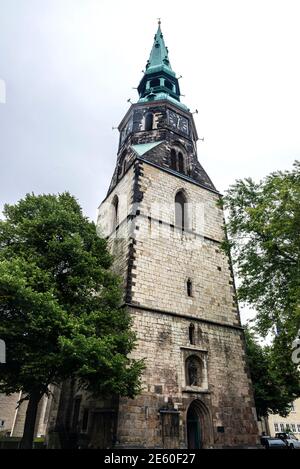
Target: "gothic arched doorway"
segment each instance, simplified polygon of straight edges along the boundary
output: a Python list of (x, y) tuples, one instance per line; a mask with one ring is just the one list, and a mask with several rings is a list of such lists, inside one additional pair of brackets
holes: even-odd
[(201, 400), (195, 399), (190, 405), (187, 412), (186, 427), (187, 425), (187, 445), (189, 449), (196, 449), (207, 448), (211, 446), (213, 442), (213, 438), (211, 420), (209, 411), (205, 404)]
[(188, 448), (191, 449), (200, 449), (202, 446), (201, 429), (200, 420), (196, 411), (193, 405), (192, 404), (189, 408), (187, 415), (187, 428)]

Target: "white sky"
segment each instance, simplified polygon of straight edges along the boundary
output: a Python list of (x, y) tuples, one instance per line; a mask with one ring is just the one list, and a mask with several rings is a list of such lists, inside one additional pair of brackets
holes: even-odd
[(300, 159), (300, 30), (300, 0), (173, 0), (143, 2), (134, 0), (0, 0), (0, 78), (6, 83), (6, 104), (0, 103), (0, 203), (14, 203), (28, 192), (43, 193), (69, 191), (77, 197), (87, 215), (95, 220), (96, 208), (105, 195), (114, 169), (118, 139), (117, 131), (112, 131), (112, 126), (117, 126), (128, 108), (127, 98), (135, 100), (137, 95), (133, 87), (137, 87), (150, 52), (157, 26), (157, 18), (162, 17), (162, 28), (174, 71), (183, 77), (180, 82), (184, 102), (193, 110), (197, 108), (199, 112), (195, 119), (199, 135), (206, 140), (198, 146), (198, 158), (221, 193), (236, 179), (251, 176), (258, 180), (273, 170), (291, 168), (293, 160)]

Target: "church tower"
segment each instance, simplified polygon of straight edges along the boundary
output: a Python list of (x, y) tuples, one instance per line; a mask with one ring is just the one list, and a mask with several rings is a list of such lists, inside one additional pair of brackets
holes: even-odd
[(138, 89), (139, 99), (127, 112), (119, 126), (120, 136), (116, 166), (106, 198), (99, 207), (98, 228), (106, 236), (115, 259), (114, 269), (122, 276), (124, 283), (124, 305), (133, 317), (133, 326), (138, 338), (138, 345), (131, 356), (139, 359), (144, 358), (146, 367), (143, 377), (143, 391), (135, 400), (120, 398), (111, 434), (114, 446), (121, 448), (214, 448), (251, 446), (257, 444), (257, 423), (250, 378), (247, 370), (243, 330), (240, 321), (230, 260), (220, 248), (224, 235), (224, 219), (222, 210), (218, 204), (221, 196), (197, 159), (197, 132), (191, 111), (180, 101), (180, 88), (178, 79), (171, 66), (169, 55), (159, 23), (151, 53)]

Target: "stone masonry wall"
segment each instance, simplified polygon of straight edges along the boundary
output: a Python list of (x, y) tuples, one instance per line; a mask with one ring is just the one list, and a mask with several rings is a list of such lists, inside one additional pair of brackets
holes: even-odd
[[(217, 206), (218, 195), (158, 169), (148, 164), (142, 163), (143, 175), (139, 177), (143, 198), (139, 206), (140, 214), (135, 221), (136, 252), (135, 261), (135, 284), (132, 288), (132, 302), (144, 306), (224, 323), (240, 325), (230, 264), (220, 247), (224, 234), (222, 210)], [(189, 230), (182, 234), (181, 230), (175, 227), (175, 195), (180, 190), (184, 190), (188, 203)], [(189, 278), (192, 282), (192, 297), (188, 296), (186, 283)]]
[[(189, 323), (186, 319), (132, 308), (131, 312), (134, 319), (134, 328), (137, 333), (139, 345), (131, 357), (145, 359), (146, 369), (143, 378), (143, 394), (134, 400), (123, 400), (119, 418), (119, 430), (118, 437), (120, 445), (127, 446), (163, 447), (161, 421), (159, 412), (170, 400), (176, 409), (180, 410), (180, 432), (178, 441), (175, 441), (175, 447), (186, 447), (186, 414), (189, 404), (196, 399), (203, 400), (210, 409), (213, 434), (211, 445), (215, 447), (255, 445), (257, 441), (257, 430), (254, 405), (251, 389), (251, 381), (245, 369), (245, 356), (243, 344), (243, 334), (241, 330), (200, 323), (196, 323), (196, 338), (194, 346), (190, 344), (188, 331)], [(189, 355), (199, 351), (207, 353), (208, 363), (208, 389), (192, 389), (186, 384), (185, 367), (185, 358)], [(218, 427), (224, 427), (224, 433), (218, 433)]]
[(9, 396), (2, 394), (0, 394), (0, 420), (4, 420), (4, 425), (1, 429), (0, 427), (0, 432), (11, 432), (13, 425), (16, 410), (17, 402), (19, 398), (19, 395), (20, 394), (16, 393)]
[[(137, 159), (99, 209), (99, 221), (102, 226), (111, 223), (112, 217), (110, 210), (115, 196), (125, 196), (126, 201), (119, 209), (119, 225), (114, 233), (109, 233), (109, 246), (115, 257), (114, 270), (123, 275), (125, 291), (125, 301), (133, 318), (138, 344), (131, 357), (145, 360), (146, 367), (143, 377), (143, 392), (134, 399), (120, 399), (116, 440), (116, 447), (187, 448), (187, 412), (191, 403), (198, 408), (204, 447), (249, 446), (257, 444), (257, 425), (251, 383), (246, 364), (244, 341), (235, 295), (231, 266), (220, 245), (224, 237), (223, 212), (218, 206), (219, 195), (185, 179), (158, 168), (151, 164)], [(188, 222), (184, 232), (175, 225), (175, 194), (182, 190), (188, 203), (186, 215)], [(192, 355), (202, 362), (202, 381), (195, 386), (188, 383), (187, 362)], [(187, 279), (192, 281), (192, 296), (187, 295)], [(193, 324), (194, 329), (194, 339), (192, 344), (188, 328)]]
[[(182, 448), (187, 446), (186, 420), (188, 407), (194, 401), (207, 408), (207, 416), (202, 423), (205, 436), (204, 447), (249, 446), (257, 444), (257, 426), (251, 384), (246, 365), (243, 333), (240, 323), (230, 262), (219, 248), (224, 235), (222, 210), (217, 206), (219, 196), (215, 193), (144, 162), (135, 162), (139, 167), (138, 173), (133, 167), (130, 176), (120, 182), (116, 189), (120, 193), (132, 194), (132, 201), (135, 201), (135, 187), (139, 192), (138, 204), (134, 207), (128, 203), (127, 210), (132, 215), (127, 221), (127, 231), (123, 228), (118, 231), (120, 250), (115, 260), (115, 269), (127, 275), (127, 287), (131, 292), (128, 301), (139, 343), (131, 357), (145, 359), (146, 367), (143, 377), (143, 393), (134, 400), (121, 399), (118, 418), (117, 447)], [(205, 364), (203, 385), (196, 387), (187, 385), (186, 360), (191, 354), (201, 358)], [(175, 225), (175, 196), (178, 190), (183, 190), (188, 202), (188, 229), (183, 233)], [(171, 432), (163, 425), (169, 408), (171, 416), (179, 415), (179, 430)], [(192, 322), (195, 328), (195, 342), (191, 345), (189, 335), (189, 327)], [(131, 268), (127, 270), (130, 239), (135, 243), (130, 260)], [(192, 297), (188, 296), (186, 286), (187, 278), (192, 280)], [(116, 240), (108, 240), (112, 250)], [(120, 212), (120, 220), (125, 219), (125, 213)], [(108, 199), (108, 203), (115, 197), (113, 192)], [(128, 280), (131, 276), (131, 282), (128, 288)], [(100, 207), (100, 215), (105, 214)]]

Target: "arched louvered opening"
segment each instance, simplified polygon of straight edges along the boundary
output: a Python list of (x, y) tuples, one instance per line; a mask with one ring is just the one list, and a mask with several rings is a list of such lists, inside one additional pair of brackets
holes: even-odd
[(183, 155), (180, 151), (178, 154), (178, 170), (180, 173), (184, 173), (185, 172), (184, 169), (184, 160)]
[(153, 114), (151, 113), (147, 113), (145, 117), (145, 131), (149, 131), (153, 129)]
[(176, 172), (177, 168), (177, 158), (176, 151), (173, 149), (171, 149), (171, 169), (175, 170)]

